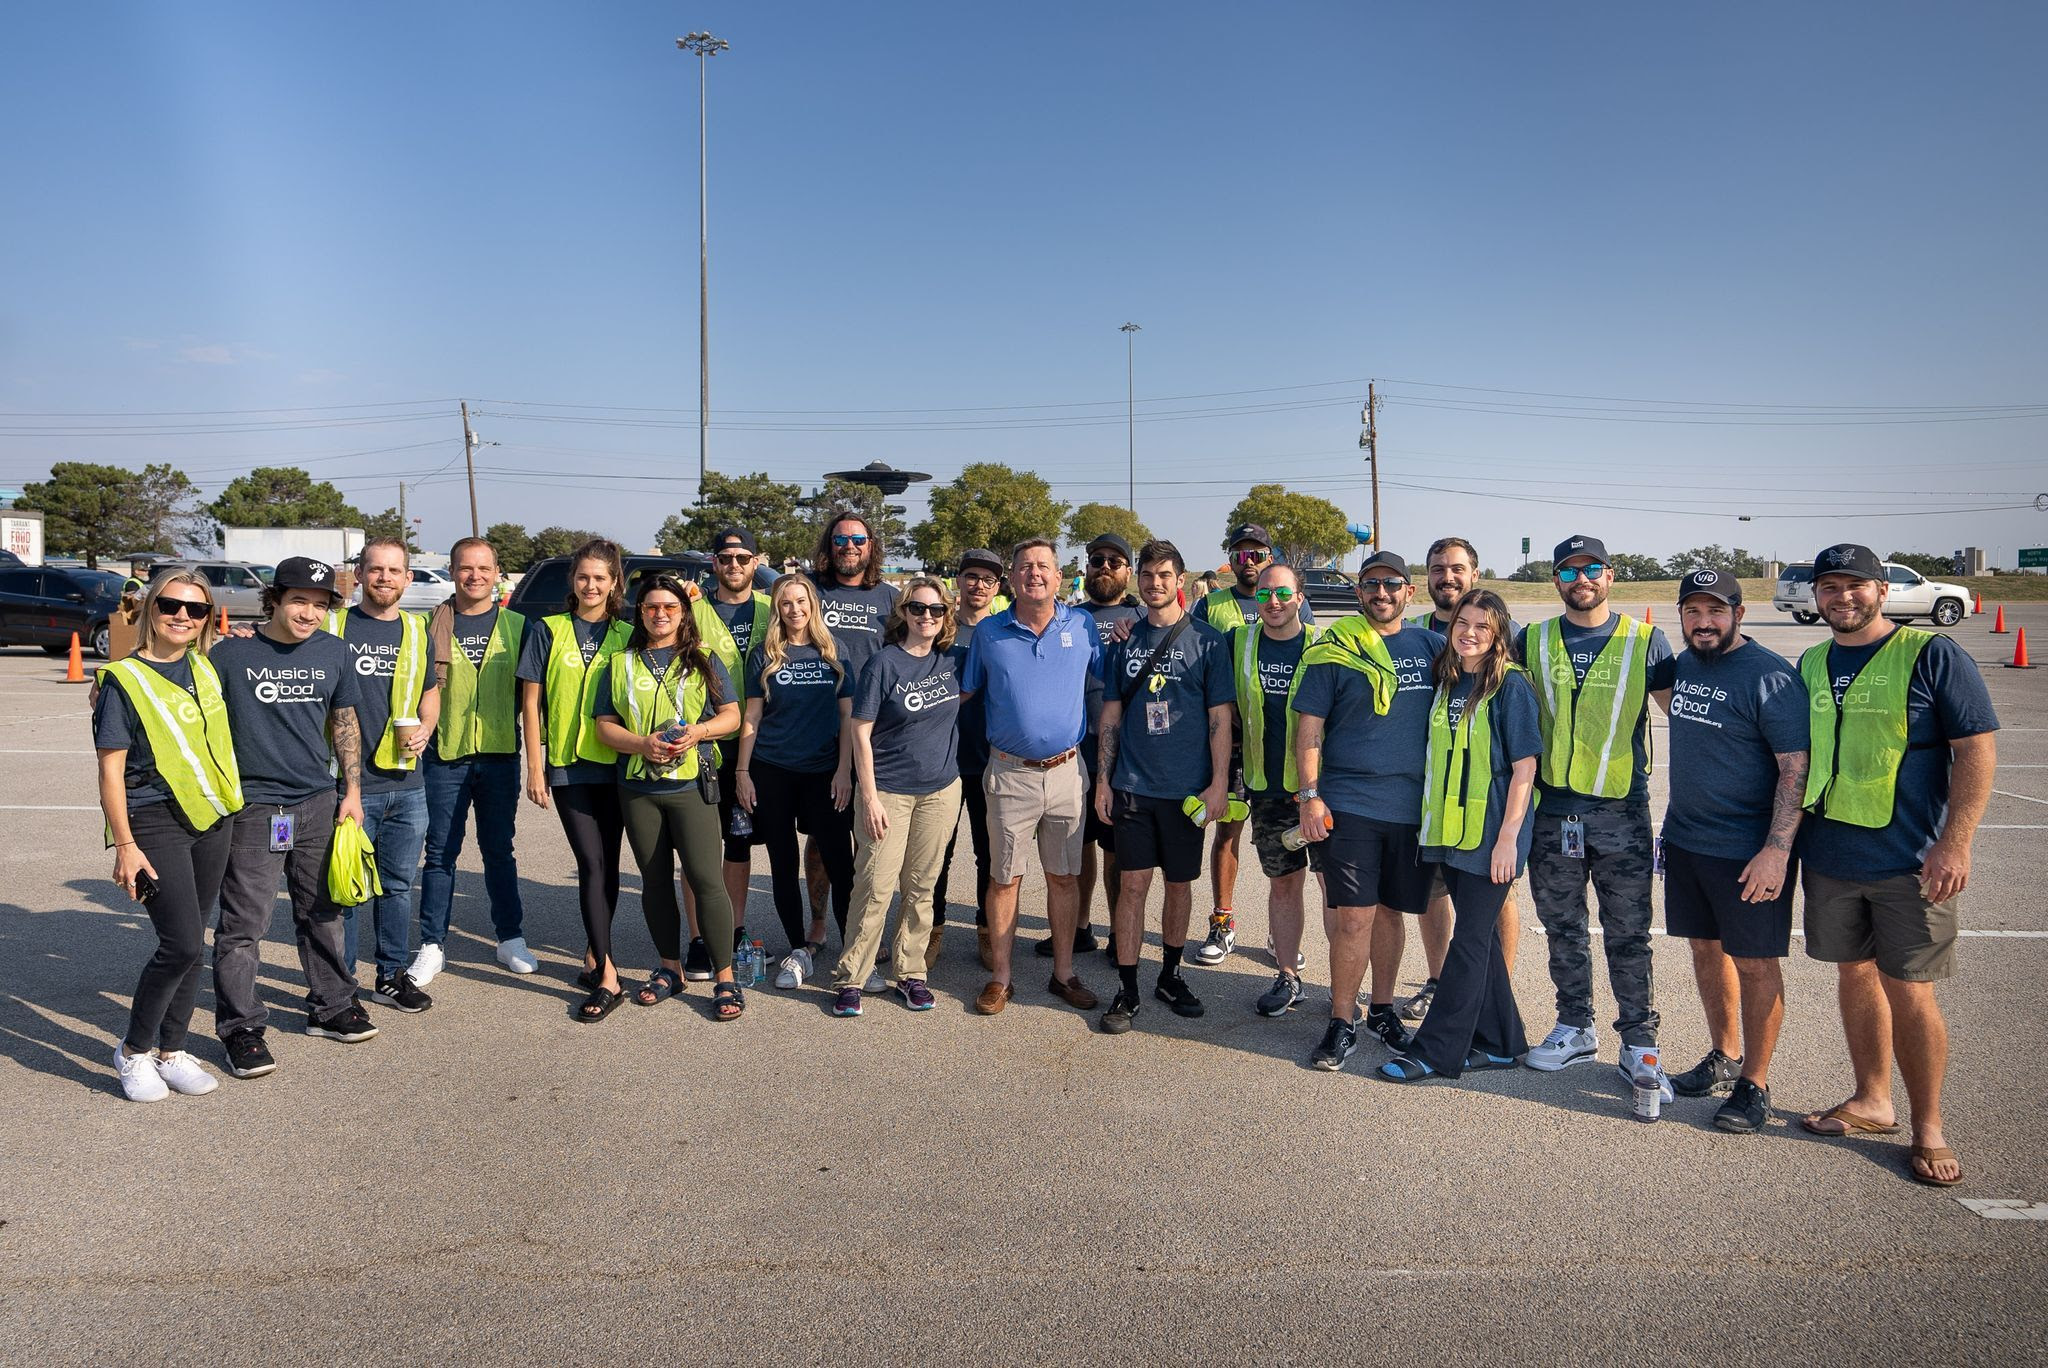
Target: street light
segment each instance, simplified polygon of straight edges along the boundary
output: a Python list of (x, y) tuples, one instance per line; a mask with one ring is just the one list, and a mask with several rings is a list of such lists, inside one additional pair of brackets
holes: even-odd
[(1128, 322), (1119, 329), (1127, 338), (1127, 507), (1135, 517), (1134, 481), (1135, 462), (1134, 457), (1134, 334), (1143, 329), (1133, 322)]
[(709, 386), (708, 381), (708, 211), (706, 161), (706, 107), (707, 57), (730, 48), (729, 43), (706, 32), (693, 32), (676, 41), (677, 47), (700, 57), (700, 463), (697, 502), (702, 505), (707, 468)]

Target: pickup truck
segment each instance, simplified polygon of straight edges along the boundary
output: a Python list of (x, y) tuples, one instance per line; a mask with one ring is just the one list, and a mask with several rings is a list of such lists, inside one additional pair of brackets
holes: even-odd
[[(1883, 611), (1885, 618), (1906, 623), (1923, 616), (1944, 627), (1952, 627), (1971, 614), (1972, 595), (1958, 584), (1929, 580), (1907, 566), (1884, 562), (1889, 588)], [(1810, 562), (1785, 566), (1774, 589), (1773, 606), (1782, 612), (1790, 612), (1796, 622), (1807, 626), (1821, 621), (1813, 605), (1813, 568)]]

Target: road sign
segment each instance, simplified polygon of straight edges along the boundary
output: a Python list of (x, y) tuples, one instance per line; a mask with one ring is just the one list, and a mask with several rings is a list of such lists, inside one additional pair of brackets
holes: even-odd
[(1525, 557), (1529, 554), (1531, 547), (1531, 542), (1530, 538), (1525, 536), (1521, 540), (1521, 552)]
[(2018, 553), (2018, 568), (2048, 568), (2048, 547), (2040, 548), (2021, 548)]

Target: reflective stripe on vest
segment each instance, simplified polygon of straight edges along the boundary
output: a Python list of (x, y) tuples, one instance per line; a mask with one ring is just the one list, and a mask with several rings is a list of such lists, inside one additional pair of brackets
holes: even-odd
[(1885, 828), (1892, 820), (1898, 768), (1909, 748), (1907, 704), (1913, 671), (1932, 634), (1902, 625), (1894, 630), (1846, 686), (1841, 703), (1836, 703), (1828, 661), (1830, 643), (1824, 642), (1802, 653), (1799, 669), (1809, 695), (1810, 764), (1803, 804), (1807, 810), (1831, 820), (1866, 828)]
[(475, 754), (508, 755), (518, 751), (518, 719), (516, 665), (524, 628), (522, 615), (500, 608), (480, 666), (473, 664), (460, 646), (451, 644), (448, 675), (436, 731), (437, 752), (443, 761), (457, 761)]
[(1485, 835), (1492, 778), (1490, 707), (1493, 695), (1465, 707), (1455, 729), (1449, 722), (1449, 689), (1439, 685), (1431, 708), (1419, 844), (1465, 851), (1477, 850)]
[(100, 687), (115, 683), (134, 708), (151, 747), (154, 767), (169, 788), (174, 802), (195, 831), (203, 832), (244, 805), (227, 713), (217, 672), (204, 657), (189, 652), (194, 682), (193, 694), (172, 684), (133, 655), (99, 670)]
[[(1237, 706), (1244, 737), (1242, 760), (1246, 788), (1263, 792), (1268, 786), (1264, 751), (1265, 699), (1259, 675), (1257, 643), (1265, 638), (1260, 627), (1245, 627), (1234, 633), (1232, 639)], [(1302, 661), (1297, 659), (1287, 691), (1285, 760), (1281, 789), (1288, 794), (1297, 791), (1299, 784), (1294, 748), (1296, 717), (1292, 706), (1303, 676)], [(1304, 625), (1304, 652), (1315, 639), (1317, 628)]]
[(599, 740), (591, 721), (598, 668), (622, 649), (632, 630), (628, 622), (612, 620), (587, 668), (583, 660), (571, 614), (558, 614), (542, 620), (551, 636), (543, 694), (546, 711), (546, 761), (552, 767), (565, 768), (579, 759), (612, 764), (618, 754)]
[[(401, 640), (392, 678), (387, 723), (371, 757), (373, 763), (384, 770), (408, 771), (416, 767), (418, 758), (400, 748), (395, 735), (395, 720), (401, 717), (417, 718), (419, 704), (425, 690), (427, 667), (426, 623), (419, 615), (402, 611), (397, 615), (401, 625)], [(348, 609), (331, 609), (323, 624), (323, 629), (344, 640)]]
[[(678, 704), (676, 683), (650, 669), (637, 651), (620, 651), (611, 659), (610, 702), (627, 730), (647, 736), (665, 728), (673, 720), (698, 720), (702, 716), (708, 692), (705, 674), (685, 667), (681, 684), (681, 698)], [(637, 780), (693, 780), (698, 772), (698, 748), (693, 746), (666, 769), (655, 769), (645, 757), (636, 754), (626, 757), (625, 777)]]
[[(757, 590), (752, 592), (752, 630), (748, 645), (748, 654), (763, 642), (772, 613), (771, 602), (767, 595)], [(731, 644), (731, 656), (717, 655), (725, 666), (739, 700), (743, 705), (746, 698), (745, 671), (745, 655), (739, 651), (727, 628), (727, 637)], [(711, 643), (706, 641), (707, 650)]]
[(1618, 798), (1627, 796), (1633, 779), (1633, 736), (1647, 697), (1648, 650), (1652, 627), (1618, 614), (1615, 628), (1580, 683), (1563, 643), (1562, 618), (1553, 618), (1529, 629), (1534, 649), (1529, 665), (1536, 685), (1544, 747), (1540, 776), (1547, 785), (1592, 797)]

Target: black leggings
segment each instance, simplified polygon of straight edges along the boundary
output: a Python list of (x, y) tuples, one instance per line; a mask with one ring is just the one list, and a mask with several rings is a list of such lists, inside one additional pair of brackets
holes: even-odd
[(141, 852), (154, 870), (157, 892), (145, 905), (160, 942), (143, 969), (135, 990), (124, 1045), (128, 1055), (138, 1056), (156, 1048), (171, 1053), (184, 1048), (204, 957), (205, 930), (219, 896), (231, 843), (232, 819), (221, 819), (204, 834), (193, 834), (170, 803), (156, 803), (131, 810), (130, 830)]
[(583, 923), (589, 947), (596, 958), (600, 973), (611, 952), (611, 926), (619, 892), (624, 819), (615, 783), (566, 784), (552, 789), (552, 798), (576, 863)]
[(854, 873), (852, 846), (852, 803), (845, 812), (834, 808), (831, 797), (831, 772), (807, 773), (784, 769), (755, 757), (750, 768), (756, 799), (753, 820), (756, 836), (769, 852), (774, 906), (792, 950), (806, 944), (808, 927), (802, 906), (804, 878), (795, 828), (799, 818), (817, 847), (829, 878), (833, 914), (844, 941)]
[[(990, 883), (991, 847), (987, 824), (987, 799), (983, 784), (984, 774), (962, 775), (963, 808), (969, 830), (976, 869), (975, 924), (982, 927), (987, 925), (987, 897)], [(944, 924), (950, 868), (958, 833), (957, 828), (949, 837), (934, 893), (933, 924), (937, 926)]]
[(723, 880), (721, 831), (718, 806), (706, 803), (694, 782), (684, 789), (658, 793), (620, 789), (627, 836), (641, 874), (643, 911), (659, 958), (678, 961), (682, 954), (682, 921), (676, 893), (675, 858), (680, 851), (684, 875), (695, 897), (700, 929), (715, 969), (724, 970), (732, 965), (733, 911)]

